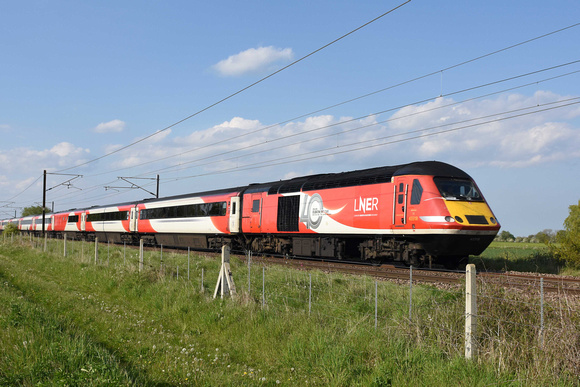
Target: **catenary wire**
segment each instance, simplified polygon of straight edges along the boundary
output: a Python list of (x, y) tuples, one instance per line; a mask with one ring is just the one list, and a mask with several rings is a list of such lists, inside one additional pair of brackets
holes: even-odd
[[(403, 116), (380, 121), (335, 133), (328, 134), (288, 144), (281, 145), (277, 147), (269, 148), (266, 150), (249, 153), (244, 153), (244, 157), (252, 156), (298, 145), (306, 143), (331, 137), (339, 136), (345, 134), (355, 131), (406, 118), (413, 116), (431, 112), (440, 109), (446, 108), (491, 95), (502, 92), (491, 93), (484, 96), (473, 98), (458, 102), (444, 105)], [(393, 135), (391, 137), (397, 137), (421, 131), (427, 130), (474, 121), (499, 115), (511, 113), (523, 110), (529, 110), (538, 106), (534, 105), (528, 107), (509, 111), (491, 114), (457, 122), (449, 123), (428, 128), (424, 128)], [(219, 160), (218, 162), (228, 161), (237, 159), (241, 156), (236, 156)], [(197, 167), (216, 163), (216, 161), (196, 165), (193, 167)], [(190, 168), (177, 168), (184, 165), (183, 164), (174, 167), (179, 171)], [(211, 158), (211, 156), (196, 160), (195, 162)], [(172, 167), (168, 167), (155, 172), (161, 172)], [(346, 144), (342, 146), (347, 146), (352, 144)], [(334, 126), (334, 124), (326, 127)], [(263, 145), (264, 143), (259, 144)]]
[[(331, 156), (347, 153), (365, 150), (371, 148), (393, 144), (412, 140), (461, 130), (490, 123), (494, 123), (542, 112), (575, 105), (580, 103), (580, 101), (560, 106), (552, 107), (531, 112), (523, 113), (508, 117), (500, 118), (457, 128), (448, 129), (432, 133), (424, 134), (398, 140), (390, 141), (378, 144), (368, 145), (357, 148), (332, 152), (326, 154), (314, 156), (308, 156), (312, 154), (336, 148), (334, 147), (321, 150), (308, 152), (298, 155), (264, 161), (239, 167), (229, 168), (216, 171), (171, 179), (165, 179), (165, 181), (177, 181), (214, 174), (227, 173), (235, 171), (244, 171), (262, 168), (270, 166), (304, 161)], [(385, 138), (378, 138), (374, 139), (350, 144), (348, 146), (360, 145), (369, 142)], [(296, 160), (288, 160), (290, 159), (303, 156), (307, 156)], [(579, 97), (574, 99), (580, 99)]]
[[(407, 115), (395, 118), (398, 119), (405, 118), (419, 114), (427, 113), (439, 109), (463, 103), (477, 99), (527, 86), (532, 85), (580, 72), (580, 70), (532, 82), (522, 85), (487, 94), (450, 104), (443, 105), (438, 107)], [(393, 118), (374, 123), (370, 125), (365, 125), (345, 131), (317, 137), (314, 140), (326, 137), (331, 137), (353, 131), (362, 129), (366, 127), (373, 126), (394, 120)], [(263, 152), (269, 152), (278, 149), (299, 144), (305, 141), (303, 141), (296, 143), (288, 144), (275, 148), (271, 148), (267, 150), (243, 155), (245, 157)], [(454, 123), (456, 124), (485, 118), (483, 117), (479, 117), (474, 119), (458, 122)], [(241, 156), (236, 156), (228, 159), (218, 160), (221, 162), (239, 158)], [(491, 115), (491, 116), (511, 113), (509, 112), (501, 112)], [(399, 136), (415, 132), (417, 131), (410, 131), (395, 136)], [(463, 91), (457, 91), (445, 95), (447, 96), (459, 93)], [(464, 89), (467, 90), (472, 90), (483, 86), (480, 86)], [(208, 157), (196, 160), (197, 161), (213, 157), (214, 156), (208, 156)], [(163, 179), (163, 181), (175, 181), (171, 178), (169, 179)], [(73, 195), (78, 194), (74, 192), (63, 196)], [(349, 146), (353, 144), (343, 144), (342, 147)], [(496, 84), (501, 81), (496, 81), (489, 84)], [(159, 170), (146, 173), (152, 173), (160, 171), (165, 169)], [(181, 165), (173, 166), (178, 169)], [(312, 131), (318, 130), (320, 128), (314, 128)], [(277, 140), (270, 140), (269, 143), (276, 141)], [(518, 77), (507, 78), (509, 79), (513, 79)], [(420, 129), (418, 131), (427, 130), (425, 129)], [(102, 187), (102, 185), (100, 186), (96, 185), (95, 187)], [(336, 125), (338, 124), (329, 125), (330, 126)], [(313, 140), (312, 138), (307, 141)], [(199, 166), (206, 164), (196, 165)], [(187, 168), (181, 168), (182, 170)]]
[[(285, 120), (279, 122), (274, 124), (235, 136), (220, 140), (221, 141), (194, 148), (190, 150), (133, 166), (115, 170), (110, 172), (116, 172), (123, 170), (137, 167), (154, 162), (162, 161), (167, 159), (176, 157), (223, 143), (227, 141), (231, 141), (257, 133), (285, 123), (327, 110), (377, 94), (398, 87), (450, 70), (473, 62), (526, 44), (578, 26), (580, 23), (576, 23), (566, 27), (514, 44), (479, 56), (424, 75), (419, 76), (397, 84), (386, 87), (339, 103)], [(114, 152), (116, 152), (124, 149), (120, 149)], [(569, 64), (578, 62), (576, 61)], [(193, 117), (191, 116), (185, 119)]]
[[(266, 145), (270, 145), (275, 142), (307, 134), (337, 126), (357, 121), (368, 117), (386, 113), (400, 109), (406, 106), (415, 105), (431, 101), (434, 98), (429, 98), (410, 103), (350, 119), (345, 119), (338, 122), (283, 136), (238, 148), (207, 156), (167, 167), (141, 173), (143, 175), (176, 169), (183, 170), (182, 166), (213, 158), (247, 150), (256, 147)], [(570, 75), (580, 72), (580, 70), (532, 82), (515, 87), (510, 88), (441, 106), (415, 113), (395, 118), (401, 119), (435, 110), (444, 108), (474, 100), (483, 98), (524, 87), (537, 84)], [(496, 81), (441, 95), (440, 97), (447, 97), (508, 81), (565, 66), (580, 62), (580, 60), (536, 71)], [(334, 133), (312, 139), (304, 140), (297, 143), (283, 145), (284, 147), (298, 144), (322, 138), (334, 136), (345, 133), (344, 131), (339, 133)], [(136, 165), (135, 167), (149, 164), (152, 162), (147, 162)], [(353, 130), (361, 130), (369, 125), (356, 128)], [(385, 123), (394, 119), (388, 119), (378, 123)], [(268, 151), (281, 148), (278, 147), (274, 148), (269, 148)], [(162, 159), (163, 160), (171, 157), (167, 157)], [(184, 152), (180, 155), (187, 153), (188, 152)], [(202, 147), (196, 149), (204, 148)]]
[[(283, 121), (283, 122), (271, 125), (248, 132), (240, 135), (229, 137), (218, 143), (216, 142), (194, 148), (183, 152), (137, 164), (130, 167), (125, 167), (111, 171), (103, 172), (91, 175), (86, 175), (91, 177), (108, 174), (114, 172), (135, 168), (180, 156), (214, 146), (225, 142), (232, 139), (237, 139), (258, 133), (258, 132), (266, 130), (282, 124), (289, 121)], [(553, 66), (530, 72), (518, 75), (460, 90), (440, 95), (440, 97), (447, 97), (466, 92), (532, 75), (579, 63), (580, 60), (570, 62)], [(381, 114), (400, 109), (406, 106), (424, 103), (434, 99), (431, 97), (384, 110), (345, 120), (320, 128), (315, 128), (309, 131), (310, 132), (359, 120), (369, 116)], [(254, 146), (258, 146), (282, 140), (291, 137), (302, 135), (305, 132), (300, 132), (266, 141), (261, 143), (221, 153), (203, 158), (201, 160), (235, 152), (239, 150), (245, 150)], [(176, 166), (169, 167), (147, 172), (141, 173), (140, 176), (166, 170)], [(199, 160), (198, 159), (178, 165), (189, 164)], [(545, 81), (545, 79), (528, 84), (534, 84)], [(576, 72), (572, 72), (564, 75), (572, 74)], [(547, 79), (555, 79), (555, 77)]]
[[(580, 25), (580, 23), (576, 23), (568, 26), (533, 38), (501, 49), (470, 59), (431, 73), (385, 88), (333, 105), (296, 117), (290, 119), (264, 128), (260, 128), (259, 130), (264, 130), (273, 126), (287, 122), (313, 114), (363, 98), (409, 83), (432, 75), (458, 67), (463, 65), (513, 48), (566, 30)], [(15, 196), (16, 198), (26, 191), (26, 190)], [(232, 137), (229, 139), (235, 139), (238, 137)], [(245, 133), (244, 135), (253, 134), (251, 133)], [(60, 170), (65, 172), (66, 169)]]
[(253, 83), (225, 97), (218, 101), (211, 104), (200, 110), (168, 126), (151, 134), (99, 157), (76, 165), (71, 167), (60, 170), (58, 172), (68, 171), (97, 161), (129, 148), (168, 130), (173, 127), (182, 123), (218, 105), (272, 77), (277, 74), (291, 67), (317, 53), (343, 39), (398, 9), (410, 2), (412, 0), (407, 0), (386, 12), (356, 28), (334, 40), (300, 58), (276, 71), (275, 71)]
[[(302, 118), (309, 115), (314, 114), (355, 101), (379, 93), (431, 76), (490, 56), (543, 38), (562, 32), (580, 25), (580, 23), (576, 23), (571, 25), (555, 30), (521, 42), (491, 52), (456, 64), (400, 83), (363, 95), (317, 110), (268, 126), (258, 130), (264, 130), (274, 126), (289, 122), (296, 119)], [(358, 28), (359, 29), (386, 15), (396, 9), (396, 7), (386, 13)], [(200, 113), (200, 111), (164, 129), (168, 129)], [(85, 164), (80, 164), (75, 166), (57, 171), (62, 172), (75, 168)], [(11, 198), (11, 200), (21, 195), (33, 185), (34, 183), (20, 193)], [(144, 138), (126, 146), (128, 147), (148, 139)], [(97, 159), (91, 161), (95, 161), (107, 156), (107, 154)], [(236, 139), (240, 136), (234, 136), (229, 139)], [(115, 151), (115, 153), (123, 150), (120, 148)], [(161, 132), (159, 131), (151, 135), (152, 136)], [(245, 136), (254, 132), (244, 134)], [(407, 3), (402, 3), (400, 7)], [(274, 75), (275, 73), (270, 74), (270, 76)], [(345, 38), (348, 34), (343, 36)], [(355, 31), (354, 29), (351, 33)]]

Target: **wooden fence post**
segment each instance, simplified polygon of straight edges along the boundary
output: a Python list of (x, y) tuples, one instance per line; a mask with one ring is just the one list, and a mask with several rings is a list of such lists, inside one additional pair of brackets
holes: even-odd
[(143, 251), (144, 247), (144, 240), (142, 239), (140, 239), (140, 243), (139, 258), (139, 272), (142, 272), (143, 270), (143, 261), (144, 255)]
[(95, 254), (94, 263), (97, 264), (98, 260), (98, 237), (95, 237)]

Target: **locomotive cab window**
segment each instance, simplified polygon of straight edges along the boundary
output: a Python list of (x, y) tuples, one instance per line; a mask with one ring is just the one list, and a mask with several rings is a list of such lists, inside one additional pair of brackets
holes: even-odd
[(448, 200), (473, 201), (483, 201), (483, 198), (471, 180), (435, 177), (434, 181), (442, 197)]
[(413, 183), (411, 198), (411, 205), (416, 205), (420, 204), (421, 199), (423, 191), (423, 189), (419, 181), (420, 180), (415, 179), (414, 178)]

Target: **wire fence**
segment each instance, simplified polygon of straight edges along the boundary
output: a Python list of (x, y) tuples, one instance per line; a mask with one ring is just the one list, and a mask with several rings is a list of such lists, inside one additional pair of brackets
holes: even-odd
[[(540, 367), (549, 367), (580, 376), (580, 297), (569, 292), (564, 284), (555, 292), (545, 293), (545, 280), (539, 276), (535, 281), (519, 282), (515, 288), (509, 275), (499, 279), (481, 275), (477, 276), (475, 287), (476, 308), (470, 312), (466, 308), (470, 294), (463, 286), (452, 289), (441, 289), (433, 285), (419, 284), (412, 277), (412, 270), (406, 285), (367, 277), (333, 273), (317, 270), (302, 270), (288, 269), (282, 266), (267, 266), (253, 259), (252, 253), (246, 252), (246, 261), (236, 260), (231, 265), (239, 297), (283, 318), (288, 314), (302, 314), (314, 323), (340, 323), (358, 330), (381, 331), (406, 337), (420, 345), (435, 346), (450, 356), (461, 356), (465, 353), (468, 335), (472, 336), (472, 350), (475, 355), (497, 364), (498, 370), (508, 369), (524, 362), (534, 362)], [(78, 260), (83, 264), (119, 268), (154, 276), (165, 281), (183, 281), (191, 284), (190, 291), (213, 293), (220, 269), (218, 259), (193, 253), (189, 250), (181, 252), (169, 251), (161, 246), (150, 248), (144, 253), (128, 246), (108, 243), (50, 240), (21, 235), (10, 239), (11, 244), (17, 242), (35, 249)], [(466, 323), (471, 317), (470, 334)]]

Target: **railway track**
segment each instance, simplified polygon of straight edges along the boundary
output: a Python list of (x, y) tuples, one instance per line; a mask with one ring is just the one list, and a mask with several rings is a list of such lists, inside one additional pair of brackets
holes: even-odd
[[(328, 272), (333, 272), (357, 275), (367, 275), (378, 279), (391, 280), (399, 282), (409, 282), (410, 278), (416, 283), (432, 284), (445, 287), (462, 287), (465, 280), (465, 273), (457, 271), (431, 270), (413, 268), (411, 274), (411, 269), (406, 267), (398, 267), (391, 264), (374, 265), (366, 264), (355, 264), (324, 260), (307, 260), (258, 256), (254, 256), (251, 260), (271, 264), (284, 265), (299, 269), (310, 270), (316, 269)], [(547, 274), (525, 273), (508, 273), (478, 272), (478, 278), (487, 284), (501, 286), (507, 288), (514, 288), (526, 290), (533, 289), (540, 289), (540, 282), (543, 281), (543, 288), (545, 293), (559, 293), (571, 295), (580, 295), (580, 279)], [(247, 256), (241, 255), (239, 259), (246, 260)]]
[[(403, 283), (408, 283), (411, 277), (414, 283), (432, 284), (437, 286), (450, 288), (457, 287), (462, 287), (465, 280), (465, 273), (460, 271), (437, 270), (417, 268), (412, 268), (412, 274), (410, 268), (388, 264), (373, 264), (357, 262), (349, 262), (321, 259), (307, 259), (256, 255), (250, 258), (254, 261), (269, 264), (283, 265), (302, 270), (316, 270), (357, 275), (365, 275), (384, 280), (388, 280)], [(485, 283), (509, 288), (526, 290), (533, 289), (540, 289), (540, 282), (543, 281), (543, 288), (545, 293), (574, 295), (580, 296), (580, 278), (568, 277), (549, 274), (527, 273), (513, 273), (477, 272), (478, 278)], [(247, 256), (238, 251), (231, 253), (243, 261), (247, 260)], [(218, 258), (220, 253), (206, 251), (204, 254)], [(183, 252), (182, 249), (163, 248), (169, 252)], [(144, 250), (156, 250), (160, 247), (146, 246)], [(138, 246), (129, 246), (133, 248), (138, 248)]]

